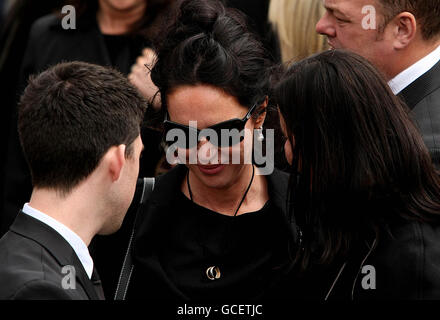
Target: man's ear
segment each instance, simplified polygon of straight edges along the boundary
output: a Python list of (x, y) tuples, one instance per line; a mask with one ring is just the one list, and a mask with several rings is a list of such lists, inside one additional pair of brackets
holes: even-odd
[(402, 12), (396, 16), (393, 20), (394, 28), (394, 42), (393, 44), (395, 49), (398, 50), (406, 48), (410, 43), (416, 36), (417, 30), (417, 24), (416, 19), (412, 13), (406, 12)]
[(266, 117), (267, 111), (268, 102), (268, 98), (267, 95), (263, 103), (259, 106), (257, 108), (259, 115), (255, 122), (255, 128), (261, 128), (264, 123)]
[(114, 146), (109, 149), (104, 156), (105, 162), (106, 164), (107, 162), (108, 172), (112, 181), (113, 182), (117, 181), (121, 175), (122, 169), (124, 165), (126, 160), (125, 155), (126, 145), (122, 144), (118, 146)]

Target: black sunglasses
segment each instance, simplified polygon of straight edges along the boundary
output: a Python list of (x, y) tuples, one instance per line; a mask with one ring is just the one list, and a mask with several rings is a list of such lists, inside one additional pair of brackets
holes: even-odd
[[(165, 119), (163, 123), (164, 127), (164, 139), (166, 144), (169, 145), (175, 144), (178, 148), (189, 149), (196, 147), (200, 137), (204, 137), (216, 147), (230, 147), (239, 143), (244, 140), (244, 129), (247, 122), (259, 103), (257, 103), (251, 107), (243, 119), (236, 118), (219, 123), (202, 130), (192, 127), (187, 126), (168, 120), (169, 116), (167, 111), (165, 115)], [(174, 129), (178, 129), (185, 134), (185, 139), (179, 139), (179, 137), (175, 136), (173, 141), (166, 141), (167, 133)], [(215, 135), (218, 139), (210, 139), (211, 134)], [(222, 133), (230, 137), (227, 139), (223, 138)], [(239, 139), (236, 138), (235, 133), (239, 133)]]

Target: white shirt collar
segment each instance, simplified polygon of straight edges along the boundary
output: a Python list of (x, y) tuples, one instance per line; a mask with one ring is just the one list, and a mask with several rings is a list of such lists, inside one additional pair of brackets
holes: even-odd
[(413, 82), (424, 74), (440, 61), (440, 45), (435, 50), (399, 74), (391, 80), (388, 83), (390, 87), (395, 95), (399, 94), (399, 93)]
[(56, 231), (68, 242), (75, 252), (83, 266), (89, 278), (91, 278), (93, 271), (93, 261), (91, 257), (87, 247), (83, 240), (75, 233), (70, 229), (64, 225), (53, 218), (36, 209), (31, 207), (27, 202), (23, 207), (22, 212), (44, 223)]

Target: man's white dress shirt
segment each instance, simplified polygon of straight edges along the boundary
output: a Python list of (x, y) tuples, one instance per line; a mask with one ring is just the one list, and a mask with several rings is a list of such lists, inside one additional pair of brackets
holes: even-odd
[(47, 225), (53, 229), (61, 235), (71, 246), (78, 257), (84, 268), (90, 280), (92, 274), (94, 265), (88, 249), (86, 245), (82, 239), (74, 232), (63, 224), (51, 217), (36, 209), (31, 207), (27, 202), (23, 207), (22, 212), (38, 220)]
[(413, 82), (427, 72), (433, 67), (440, 61), (440, 45), (435, 50), (399, 74), (391, 80), (388, 83), (394, 94), (396, 95), (398, 94)]

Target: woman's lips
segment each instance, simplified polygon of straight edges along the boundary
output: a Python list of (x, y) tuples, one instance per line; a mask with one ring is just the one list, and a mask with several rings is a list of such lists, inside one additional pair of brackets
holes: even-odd
[(202, 173), (209, 175), (213, 175), (219, 173), (224, 167), (224, 165), (220, 164), (216, 164), (218, 165), (197, 165), (197, 166)]

